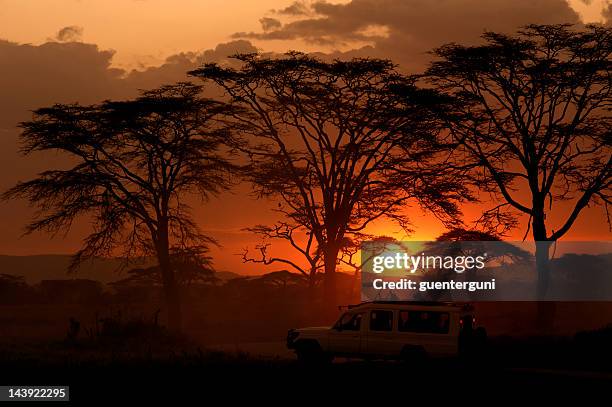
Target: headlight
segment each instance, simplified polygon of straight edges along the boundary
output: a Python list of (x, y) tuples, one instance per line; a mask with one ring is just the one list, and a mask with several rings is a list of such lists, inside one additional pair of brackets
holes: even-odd
[(296, 340), (299, 335), (299, 331), (298, 333), (295, 329), (291, 329), (288, 331), (287, 338), (287, 345), (290, 346)]

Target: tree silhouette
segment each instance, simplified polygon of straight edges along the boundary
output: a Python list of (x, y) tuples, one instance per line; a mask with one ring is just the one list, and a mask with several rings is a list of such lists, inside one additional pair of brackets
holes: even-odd
[[(480, 230), (458, 228), (447, 231), (436, 237), (435, 241), (426, 243), (425, 248), (425, 253), (427, 254), (456, 256), (461, 255), (478, 256), (486, 252), (488, 260), (496, 260), (499, 262), (508, 262), (515, 263), (532, 261), (532, 255), (528, 252), (517, 246), (509, 242), (504, 242), (499, 235)], [(489, 244), (483, 242), (495, 242)]]
[(190, 208), (184, 199), (187, 194), (205, 198), (228, 186), (230, 165), (219, 153), (223, 141), (228, 135), (220, 119), (228, 107), (222, 103), (200, 98), (201, 88), (187, 82), (144, 92), (137, 99), (126, 101), (109, 101), (89, 106), (60, 104), (36, 110), (32, 121), (22, 123), (23, 154), (30, 155), (39, 152), (59, 151), (67, 156), (72, 168), (47, 170), (32, 180), (19, 183), (3, 194), (4, 199), (24, 198), (39, 209), (38, 215), (27, 227), (26, 232), (43, 231), (54, 233), (69, 230), (74, 219), (83, 215), (91, 217), (94, 230), (84, 241), (82, 249), (74, 256), (71, 269), (75, 269), (86, 258), (117, 255), (117, 249), (125, 259), (143, 256), (153, 256), (157, 259), (168, 310), (169, 327), (174, 330), (181, 330), (181, 307), (179, 289), (172, 254), (211, 243), (211, 239), (202, 234), (190, 215)]
[[(508, 265), (531, 264), (533, 255), (510, 242), (503, 241), (499, 235), (486, 231), (459, 227), (447, 231), (437, 236), (435, 240), (424, 244), (422, 251), (423, 255), (445, 257), (449, 256), (453, 258), (470, 256), (474, 257), (486, 255), (486, 267)], [(448, 269), (433, 266), (435, 267), (423, 271), (422, 281), (449, 281), (453, 280), (478, 281), (489, 278), (478, 269), (468, 268), (459, 274), (453, 269)], [(435, 290), (421, 296), (423, 300), (440, 300), (447, 296), (452, 296), (452, 290)], [(480, 294), (467, 292), (471, 301), (478, 300)]]
[(246, 175), (261, 196), (276, 196), (281, 202), (278, 209), (289, 223), (302, 226), (313, 236), (323, 256), (325, 292), (330, 304), (335, 300), (335, 273), (345, 236), (363, 231), (371, 222), (382, 217), (392, 218), (406, 228), (409, 222), (402, 208), (411, 198), (443, 220), (453, 223), (459, 211), (454, 201), (463, 199), (465, 190), (434, 157), (445, 148), (437, 144), (437, 119), (430, 107), (438, 103), (437, 93), (417, 88), (411, 79), (398, 75), (390, 61), (370, 59), (326, 62), (293, 51), (282, 58), (270, 59), (251, 54), (236, 56), (244, 65), (239, 69), (225, 68), (215, 64), (209, 64), (189, 74), (218, 84), (241, 111), (233, 117), (248, 138), (249, 144), (245, 149), (252, 161)]
[[(180, 287), (188, 286), (196, 283), (205, 284), (211, 284), (216, 283), (220, 280), (215, 276), (212, 259), (208, 254), (208, 247), (190, 247), (188, 248), (172, 248), (170, 251), (170, 262), (175, 279), (176, 284)], [(159, 264), (154, 266), (133, 268), (127, 271), (127, 277), (110, 284), (117, 287), (126, 286), (137, 284), (151, 286), (163, 286), (163, 282), (161, 269)]]
[[(353, 271), (353, 275), (354, 283), (352, 287), (351, 298), (361, 294), (361, 289), (363, 285), (361, 273), (365, 264), (372, 261), (374, 257), (380, 255), (386, 250), (393, 248), (402, 248), (402, 243), (394, 238), (383, 235), (378, 236), (367, 234), (358, 233), (350, 238), (346, 237), (342, 246), (339, 261), (340, 265)], [(367, 249), (363, 246), (367, 241)]]
[[(262, 237), (265, 241), (255, 247), (259, 252), (259, 257), (254, 257), (249, 254), (248, 248), (243, 251), (242, 257), (243, 263), (258, 263), (266, 265), (281, 263), (289, 266), (301, 274), (308, 279), (310, 292), (313, 293), (317, 280), (317, 274), (322, 267), (322, 254), (315, 242), (313, 234), (306, 231), (306, 238), (301, 241), (299, 233), (304, 231), (303, 226), (295, 224), (290, 224), (286, 222), (279, 222), (272, 226), (260, 225), (245, 229)], [(270, 255), (268, 249), (271, 244), (269, 240), (283, 240), (289, 243), (294, 250), (306, 261), (307, 267), (304, 267), (299, 261), (295, 261), (288, 257), (279, 257)]]
[[(612, 29), (601, 26), (589, 25), (582, 31), (574, 31), (570, 25), (530, 25), (512, 36), (489, 32), (484, 35), (485, 44), (477, 46), (446, 45), (433, 52), (439, 59), (430, 66), (427, 76), (439, 89), (457, 98), (456, 115), (448, 116), (451, 133), (459, 147), (455, 153), (461, 164), (473, 169), (472, 175), (479, 188), (493, 193), (501, 203), (485, 212), (481, 220), (490, 226), (515, 221), (515, 211), (529, 215), (527, 235), (531, 229), (536, 246), (536, 260), (538, 275), (538, 295), (546, 294), (549, 278), (549, 245), (564, 236), (571, 228), (583, 209), (590, 204), (603, 204), (610, 223), (608, 205), (611, 201), (612, 164), (611, 133), (611, 75)], [(562, 201), (571, 201), (571, 210), (559, 225), (550, 225), (551, 213), (562, 214), (554, 205)]]

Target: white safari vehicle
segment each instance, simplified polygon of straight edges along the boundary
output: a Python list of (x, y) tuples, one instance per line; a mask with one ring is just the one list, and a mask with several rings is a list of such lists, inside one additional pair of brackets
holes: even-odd
[(335, 356), (352, 357), (368, 359), (392, 359), (413, 360), (428, 357), (443, 357), (456, 356), (461, 351), (472, 349), (483, 342), (486, 335), (483, 328), (474, 329), (473, 308), (468, 305), (458, 305), (447, 303), (389, 302), (375, 302), (349, 306), (347, 311), (343, 313), (333, 327), (314, 327), (288, 330), (287, 347), (296, 351), (299, 361), (331, 361)]

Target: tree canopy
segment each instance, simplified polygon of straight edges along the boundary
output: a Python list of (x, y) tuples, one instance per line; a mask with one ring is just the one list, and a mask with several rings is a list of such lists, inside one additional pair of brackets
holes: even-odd
[(244, 64), (238, 70), (210, 63), (190, 74), (221, 86), (237, 110), (233, 117), (248, 142), (244, 149), (252, 160), (246, 175), (261, 196), (273, 196), (279, 198), (278, 210), (288, 222), (301, 227), (316, 240), (315, 248), (323, 253), (326, 276), (332, 280), (345, 235), (361, 232), (374, 221), (383, 217), (392, 218), (406, 228), (410, 225), (404, 205), (414, 201), (448, 223), (455, 222), (459, 211), (456, 203), (469, 195), (463, 186), (436, 157), (447, 148), (438, 143), (439, 122), (434, 111), (445, 100), (434, 91), (417, 88), (413, 79), (399, 74), (390, 61), (373, 59), (328, 62), (299, 53), (290, 53), (281, 58), (265, 58), (255, 54), (236, 56)]
[[(576, 31), (569, 25), (540, 26), (531, 24), (513, 36), (489, 32), (484, 35), (485, 44), (476, 46), (449, 44), (434, 51), (439, 60), (433, 63), (426, 75), (440, 90), (457, 97), (457, 114), (448, 120), (454, 139), (460, 146), (457, 157), (474, 169), (472, 173), (480, 189), (498, 194), (501, 203), (486, 214), (485, 220), (510, 220), (500, 216), (509, 209), (529, 215), (534, 239), (540, 241), (557, 240), (567, 233), (583, 209), (590, 204), (601, 204), (606, 207), (611, 202), (612, 164), (611, 73), (612, 29), (600, 26), (588, 26), (584, 31)], [(552, 226), (545, 214), (552, 212), (556, 202), (571, 201), (573, 206), (561, 224)]]
[(187, 82), (143, 92), (137, 99), (125, 101), (108, 101), (94, 105), (56, 105), (35, 110), (33, 120), (21, 124), (24, 154), (55, 151), (65, 154), (71, 163), (67, 168), (47, 170), (34, 179), (19, 183), (3, 194), (4, 198), (25, 198), (38, 209), (37, 217), (27, 226), (27, 232), (44, 231), (55, 233), (67, 230), (80, 215), (91, 219), (93, 231), (84, 241), (82, 249), (75, 255), (72, 267), (77, 267), (82, 260), (90, 257), (119, 255), (126, 259), (143, 256), (157, 257), (169, 308), (170, 325), (180, 329), (180, 307), (177, 283), (171, 256), (173, 251), (205, 246), (213, 241), (201, 232), (191, 215), (186, 196), (196, 196), (203, 199), (229, 186), (231, 165), (220, 152), (230, 134), (221, 117), (230, 109), (222, 103), (200, 97), (202, 88)]

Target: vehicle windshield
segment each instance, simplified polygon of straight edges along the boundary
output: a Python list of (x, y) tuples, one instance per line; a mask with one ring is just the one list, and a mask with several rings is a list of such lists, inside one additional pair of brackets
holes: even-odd
[(339, 330), (347, 330), (358, 331), (361, 325), (362, 313), (351, 313), (347, 312), (342, 315), (339, 319), (334, 326), (334, 329)]

